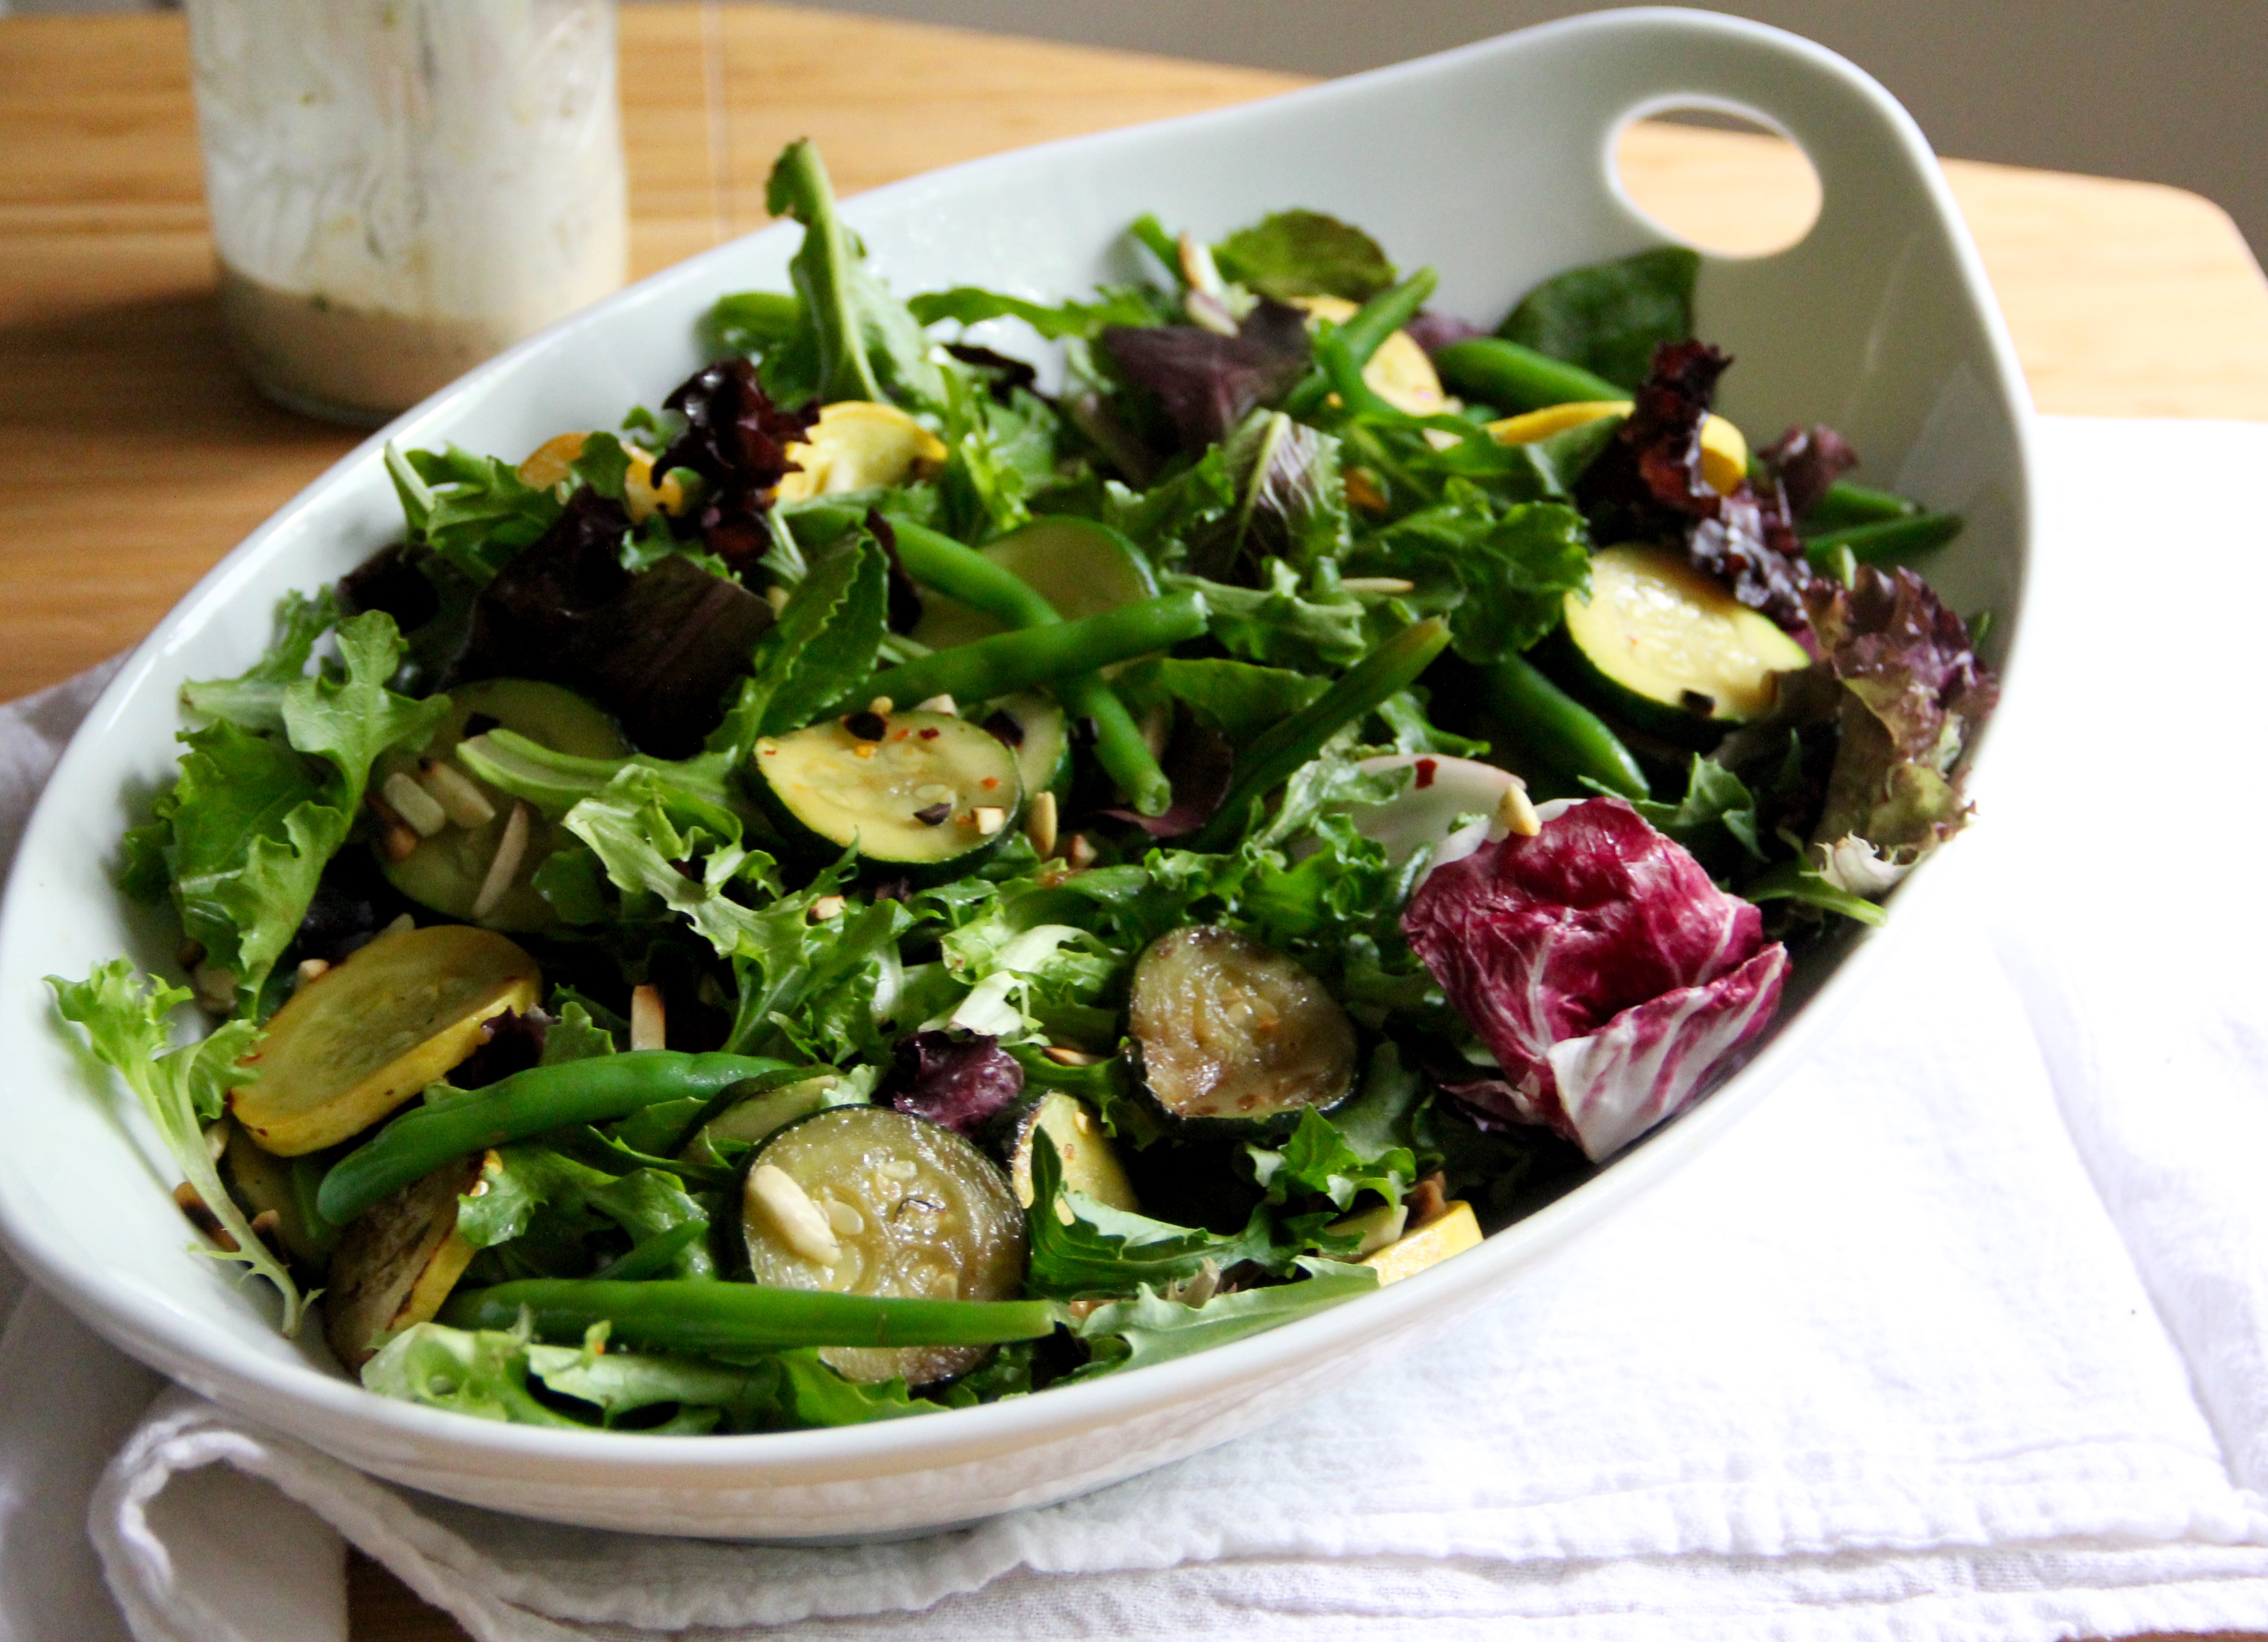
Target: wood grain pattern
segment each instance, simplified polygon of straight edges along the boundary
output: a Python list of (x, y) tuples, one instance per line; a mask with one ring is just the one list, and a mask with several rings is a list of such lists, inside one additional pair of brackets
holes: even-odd
[[(55, 682), (136, 640), (234, 543), (358, 438), (266, 406), (232, 370), (220, 341), (180, 19), (139, 16), (0, 20), (0, 700)], [(622, 12), (622, 96), (631, 187), (634, 268), (644, 274), (764, 222), (762, 184), (773, 153), (792, 136), (815, 136), (845, 194), (990, 151), (1263, 97), (1300, 83), (1285, 76), (768, 6), (630, 6)], [(1947, 172), (1977, 238), (2041, 408), (2074, 414), (2268, 417), (2268, 285), (2224, 214), (2195, 195), (2149, 186), (1954, 162)], [(1625, 179), (1662, 215), (1728, 248), (1784, 241), (1798, 212), (1785, 144), (1692, 128), (1645, 127), (1625, 147)], [(440, 1642), (465, 1632), (359, 1556), (350, 1565), (357, 1642)]]

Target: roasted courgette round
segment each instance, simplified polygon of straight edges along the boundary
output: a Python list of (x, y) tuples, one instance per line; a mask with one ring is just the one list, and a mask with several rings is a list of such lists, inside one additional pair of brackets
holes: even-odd
[(1352, 1088), (1357, 1048), (1353, 1025), (1323, 986), (1292, 959), (1238, 932), (1218, 926), (1192, 926), (1169, 932), (1150, 944), (1137, 964), (1132, 984), (1129, 1030), (1139, 1049), (1144, 1082), (1158, 1106), (1171, 1118), (1274, 1127), (1307, 1108), (1325, 1109), (1344, 1099)]

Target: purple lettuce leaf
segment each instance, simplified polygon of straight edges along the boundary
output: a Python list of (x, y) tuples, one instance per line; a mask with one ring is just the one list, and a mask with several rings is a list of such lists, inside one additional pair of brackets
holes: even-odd
[(787, 454), (788, 446), (802, 441), (817, 418), (817, 403), (791, 411), (774, 403), (761, 386), (755, 367), (745, 359), (732, 359), (703, 368), (670, 393), (664, 405), (686, 417), (686, 430), (654, 463), (658, 474), (682, 466), (701, 475), (702, 494), (688, 523), (698, 531), (705, 547), (740, 573), (768, 552), (771, 539), (762, 516), (770, 492), (788, 473), (800, 470)]
[(1731, 495), (1719, 495), (1702, 477), (1700, 436), (1718, 379), (1733, 361), (1716, 348), (1697, 341), (1658, 347), (1651, 373), (1634, 395), (1632, 413), (1583, 474), (1576, 495), (1597, 543), (1654, 542), (1683, 549), (1695, 565), (1723, 583), (1742, 602), (1762, 611), (1791, 632), (1800, 629), (1805, 619), (1802, 592), (1812, 578), (1779, 485), (1768, 480), (1762, 491), (1746, 481)]
[(1402, 926), (1413, 949), (1464, 1019), (1496, 1057), (1504, 1075), (1449, 1088), (1483, 1118), (1543, 1125), (1574, 1141), (1597, 1161), (1692, 1102), (1712, 1070), (1764, 1029), (1776, 1009), (1786, 967), (1784, 949), (1764, 943), (1758, 908), (1717, 889), (1697, 861), (1619, 799), (1598, 798), (1568, 806), (1533, 837), (1509, 836), (1431, 873), (1405, 908)]
[(1791, 427), (1776, 443), (1757, 453), (1761, 462), (1778, 480), (1789, 517), (1800, 519), (1810, 511), (1837, 480), (1859, 464), (1856, 451), (1844, 437), (1825, 424), (1814, 424), (1808, 428)]
[(1186, 449), (1197, 453), (1219, 442), (1256, 407), (1282, 397), (1306, 372), (1311, 354), (1304, 315), (1299, 309), (1264, 299), (1247, 316), (1233, 336), (1194, 326), (1108, 326), (1099, 340), (1126, 381), (1155, 395)]
[(1487, 332), (1458, 317), (1430, 311), (1422, 311), (1403, 329), (1430, 356), (1454, 343), (1484, 336)]
[(1022, 1068), (993, 1036), (931, 1030), (912, 1034), (897, 1043), (892, 1068), (880, 1092), (896, 1110), (924, 1118), (971, 1138), (1021, 1098), (1024, 1079)]
[(1825, 657), (1821, 665), (1844, 686), (1839, 707), (1840, 741), (1813, 842), (1830, 851), (1848, 839), (1862, 839), (1883, 857), (1907, 864), (1958, 830), (1967, 817), (1955, 767), (1962, 751), (1998, 699), (1998, 680), (1976, 655), (1964, 623), (1911, 570), (1863, 567), (1852, 587), (1822, 582), (1808, 590), (1807, 608)]

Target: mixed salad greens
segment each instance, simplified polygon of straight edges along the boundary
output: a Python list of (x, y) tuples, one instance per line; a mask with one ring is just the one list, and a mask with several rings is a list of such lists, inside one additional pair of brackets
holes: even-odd
[[(792, 290), (725, 297), (707, 321), (716, 361), (615, 431), (566, 430), (526, 458), (389, 450), (404, 536), (334, 587), (284, 600), (271, 650), (242, 678), (188, 685), (179, 780), (123, 844), (122, 888), (179, 914), (187, 989), (109, 964), (56, 996), (156, 1120), (213, 1251), (273, 1285), (291, 1332), (320, 1284), (329, 1346), (372, 1390), (496, 1419), (678, 1433), (835, 1425), (988, 1401), (1165, 1360), (1333, 1305), (1467, 1248), (1699, 1096), (1769, 1024), (1794, 950), (1856, 918), (1964, 818), (1957, 762), (1994, 694), (1966, 625), (1902, 564), (1959, 526), (1848, 480), (1850, 447), (1820, 426), (1756, 451), (1710, 405), (1727, 358), (1690, 334), (1695, 257), (1664, 249), (1545, 281), (1490, 334), (1426, 309), (1433, 272), (1403, 276), (1360, 229), (1290, 209), (1211, 244), (1137, 222), (1160, 278), (1055, 304), (969, 287), (898, 299), (837, 216), (817, 152), (795, 143), (771, 176), (770, 207), (803, 225)], [(191, 997), (217, 1025), (179, 1047), (168, 1023)], [(1008, 334), (1051, 371), (983, 342)]]

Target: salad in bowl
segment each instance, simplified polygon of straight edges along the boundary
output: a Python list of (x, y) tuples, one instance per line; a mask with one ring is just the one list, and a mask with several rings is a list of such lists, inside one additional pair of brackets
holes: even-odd
[[(214, 1254), (270, 1285), (370, 1390), (498, 1421), (678, 1434), (831, 1426), (996, 1401), (1157, 1363), (1343, 1303), (1466, 1250), (1707, 1095), (1771, 1030), (1791, 969), (1965, 823), (1961, 763), (1996, 691), (1966, 621), (1915, 570), (1961, 524), (1850, 480), (1853, 450), (1823, 425), (1756, 443), (1711, 407), (1728, 358), (1692, 333), (1693, 254), (1672, 248), (1557, 274), (1486, 331), (1427, 306), (1436, 286), (1347, 222), (1294, 208), (1211, 242), (1137, 221), (1152, 278), (1048, 304), (971, 285), (901, 297), (871, 271), (806, 143), (773, 171), (770, 206), (803, 226), (790, 290), (726, 296), (705, 321), (713, 361), (610, 430), (565, 428), (532, 451), (388, 449), (401, 539), (335, 583), (287, 597), (269, 653), (242, 676), (188, 685), (180, 772), (120, 851), (121, 889), (178, 920), (186, 988), (144, 979), (123, 959), (55, 985), (61, 1014), (140, 1098), (185, 1177), (177, 1197)], [(210, 1030), (175, 1048), (170, 1017), (193, 1001)]]

